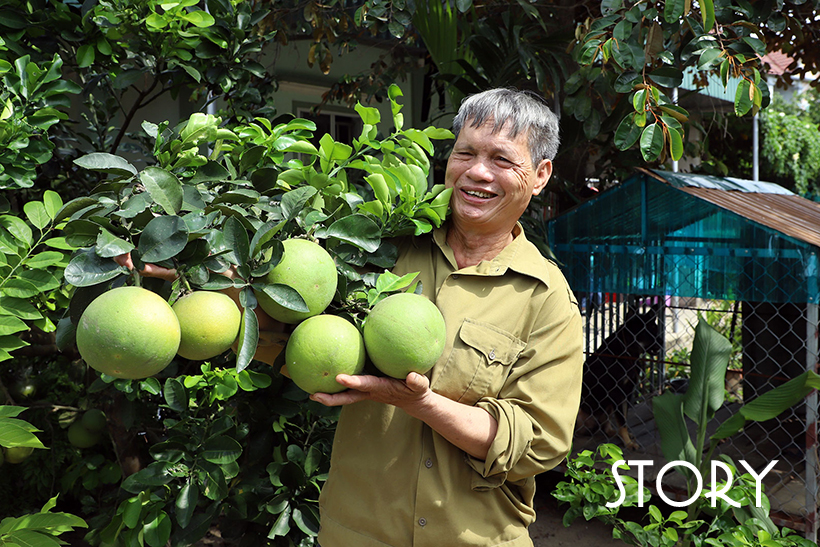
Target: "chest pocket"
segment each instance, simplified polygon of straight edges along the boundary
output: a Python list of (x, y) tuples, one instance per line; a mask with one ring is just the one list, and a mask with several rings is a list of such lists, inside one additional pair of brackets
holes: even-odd
[(526, 344), (515, 336), (487, 323), (467, 318), (462, 324), (449, 359), (434, 378), (432, 388), (437, 392), (461, 403), (472, 405), (485, 396), (495, 396), (500, 391), (512, 365), (517, 361)]

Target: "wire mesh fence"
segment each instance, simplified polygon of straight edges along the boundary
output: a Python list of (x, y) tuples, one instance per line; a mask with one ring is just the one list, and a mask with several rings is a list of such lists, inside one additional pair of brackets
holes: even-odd
[[(628, 295), (614, 293), (585, 292), (577, 294), (585, 319), (585, 350), (587, 355), (581, 411), (576, 434), (575, 450), (591, 449), (603, 442), (614, 442), (622, 446), (626, 459), (651, 459), (657, 462), (652, 468), (656, 473), (663, 464), (658, 427), (653, 418), (651, 399), (665, 391), (685, 392), (688, 386), (692, 345), (697, 322), (703, 319), (731, 341), (732, 353), (726, 378), (724, 405), (709, 425), (713, 429), (736, 411), (739, 406), (797, 376), (816, 363), (816, 341), (817, 309), (815, 304), (776, 303), (702, 299), (693, 297)], [(812, 396), (775, 419), (760, 423), (750, 422), (743, 431), (721, 443), (716, 452), (744, 461), (760, 472), (774, 459), (779, 462), (764, 478), (765, 492), (771, 502), (773, 518), (780, 524), (804, 531), (809, 538), (815, 540), (815, 517), (817, 502), (816, 451), (816, 396)], [(683, 488), (683, 480), (668, 472), (663, 478), (670, 489)], [(646, 485), (654, 484), (655, 476), (647, 475)]]

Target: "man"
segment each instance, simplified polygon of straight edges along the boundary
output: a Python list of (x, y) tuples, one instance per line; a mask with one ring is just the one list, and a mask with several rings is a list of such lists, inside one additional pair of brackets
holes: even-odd
[(334, 441), (330, 474), (320, 496), (322, 526), (318, 541), (323, 547), (532, 546), (526, 527), (534, 521), (535, 475), (556, 466), (568, 453), (580, 396), (583, 359), (581, 321), (578, 306), (561, 272), (527, 241), (518, 222), (533, 196), (539, 195), (549, 180), (558, 143), (558, 125), (555, 116), (540, 99), (527, 93), (506, 89), (494, 89), (466, 98), (454, 121), (455, 144), (447, 165), (446, 186), (454, 189), (449, 222), (429, 236), (402, 241), (395, 274), (418, 272), (424, 294), (440, 308), (447, 326), (448, 341), (443, 356), (427, 375), (412, 373), (404, 380), (371, 376), (338, 376), (336, 380), (350, 389), (337, 394), (315, 394), (311, 398), (326, 405), (344, 405)]

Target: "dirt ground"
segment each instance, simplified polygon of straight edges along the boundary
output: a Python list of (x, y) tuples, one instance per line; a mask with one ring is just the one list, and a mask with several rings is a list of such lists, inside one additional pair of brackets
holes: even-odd
[(595, 520), (588, 522), (581, 518), (576, 519), (569, 527), (565, 527), (562, 522), (563, 516), (566, 511), (567, 505), (559, 506), (559, 502), (550, 494), (556, 483), (562, 480), (562, 475), (554, 471), (540, 476), (537, 484), (536, 499), (537, 516), (536, 521), (530, 528), (530, 534), (535, 547), (625, 547), (625, 543), (612, 538), (612, 530), (599, 521)]

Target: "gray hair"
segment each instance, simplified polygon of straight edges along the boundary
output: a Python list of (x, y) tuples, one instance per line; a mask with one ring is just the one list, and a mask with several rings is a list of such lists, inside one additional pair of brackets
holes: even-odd
[(493, 125), (492, 132), (497, 133), (503, 129), (513, 139), (523, 132), (527, 134), (529, 150), (533, 164), (537, 166), (544, 159), (552, 160), (556, 156), (560, 140), (558, 120), (543, 98), (531, 92), (507, 88), (496, 88), (472, 95), (464, 99), (453, 122), (453, 132), (457, 138), (465, 122), (469, 122), (472, 127), (480, 127), (491, 119)]

